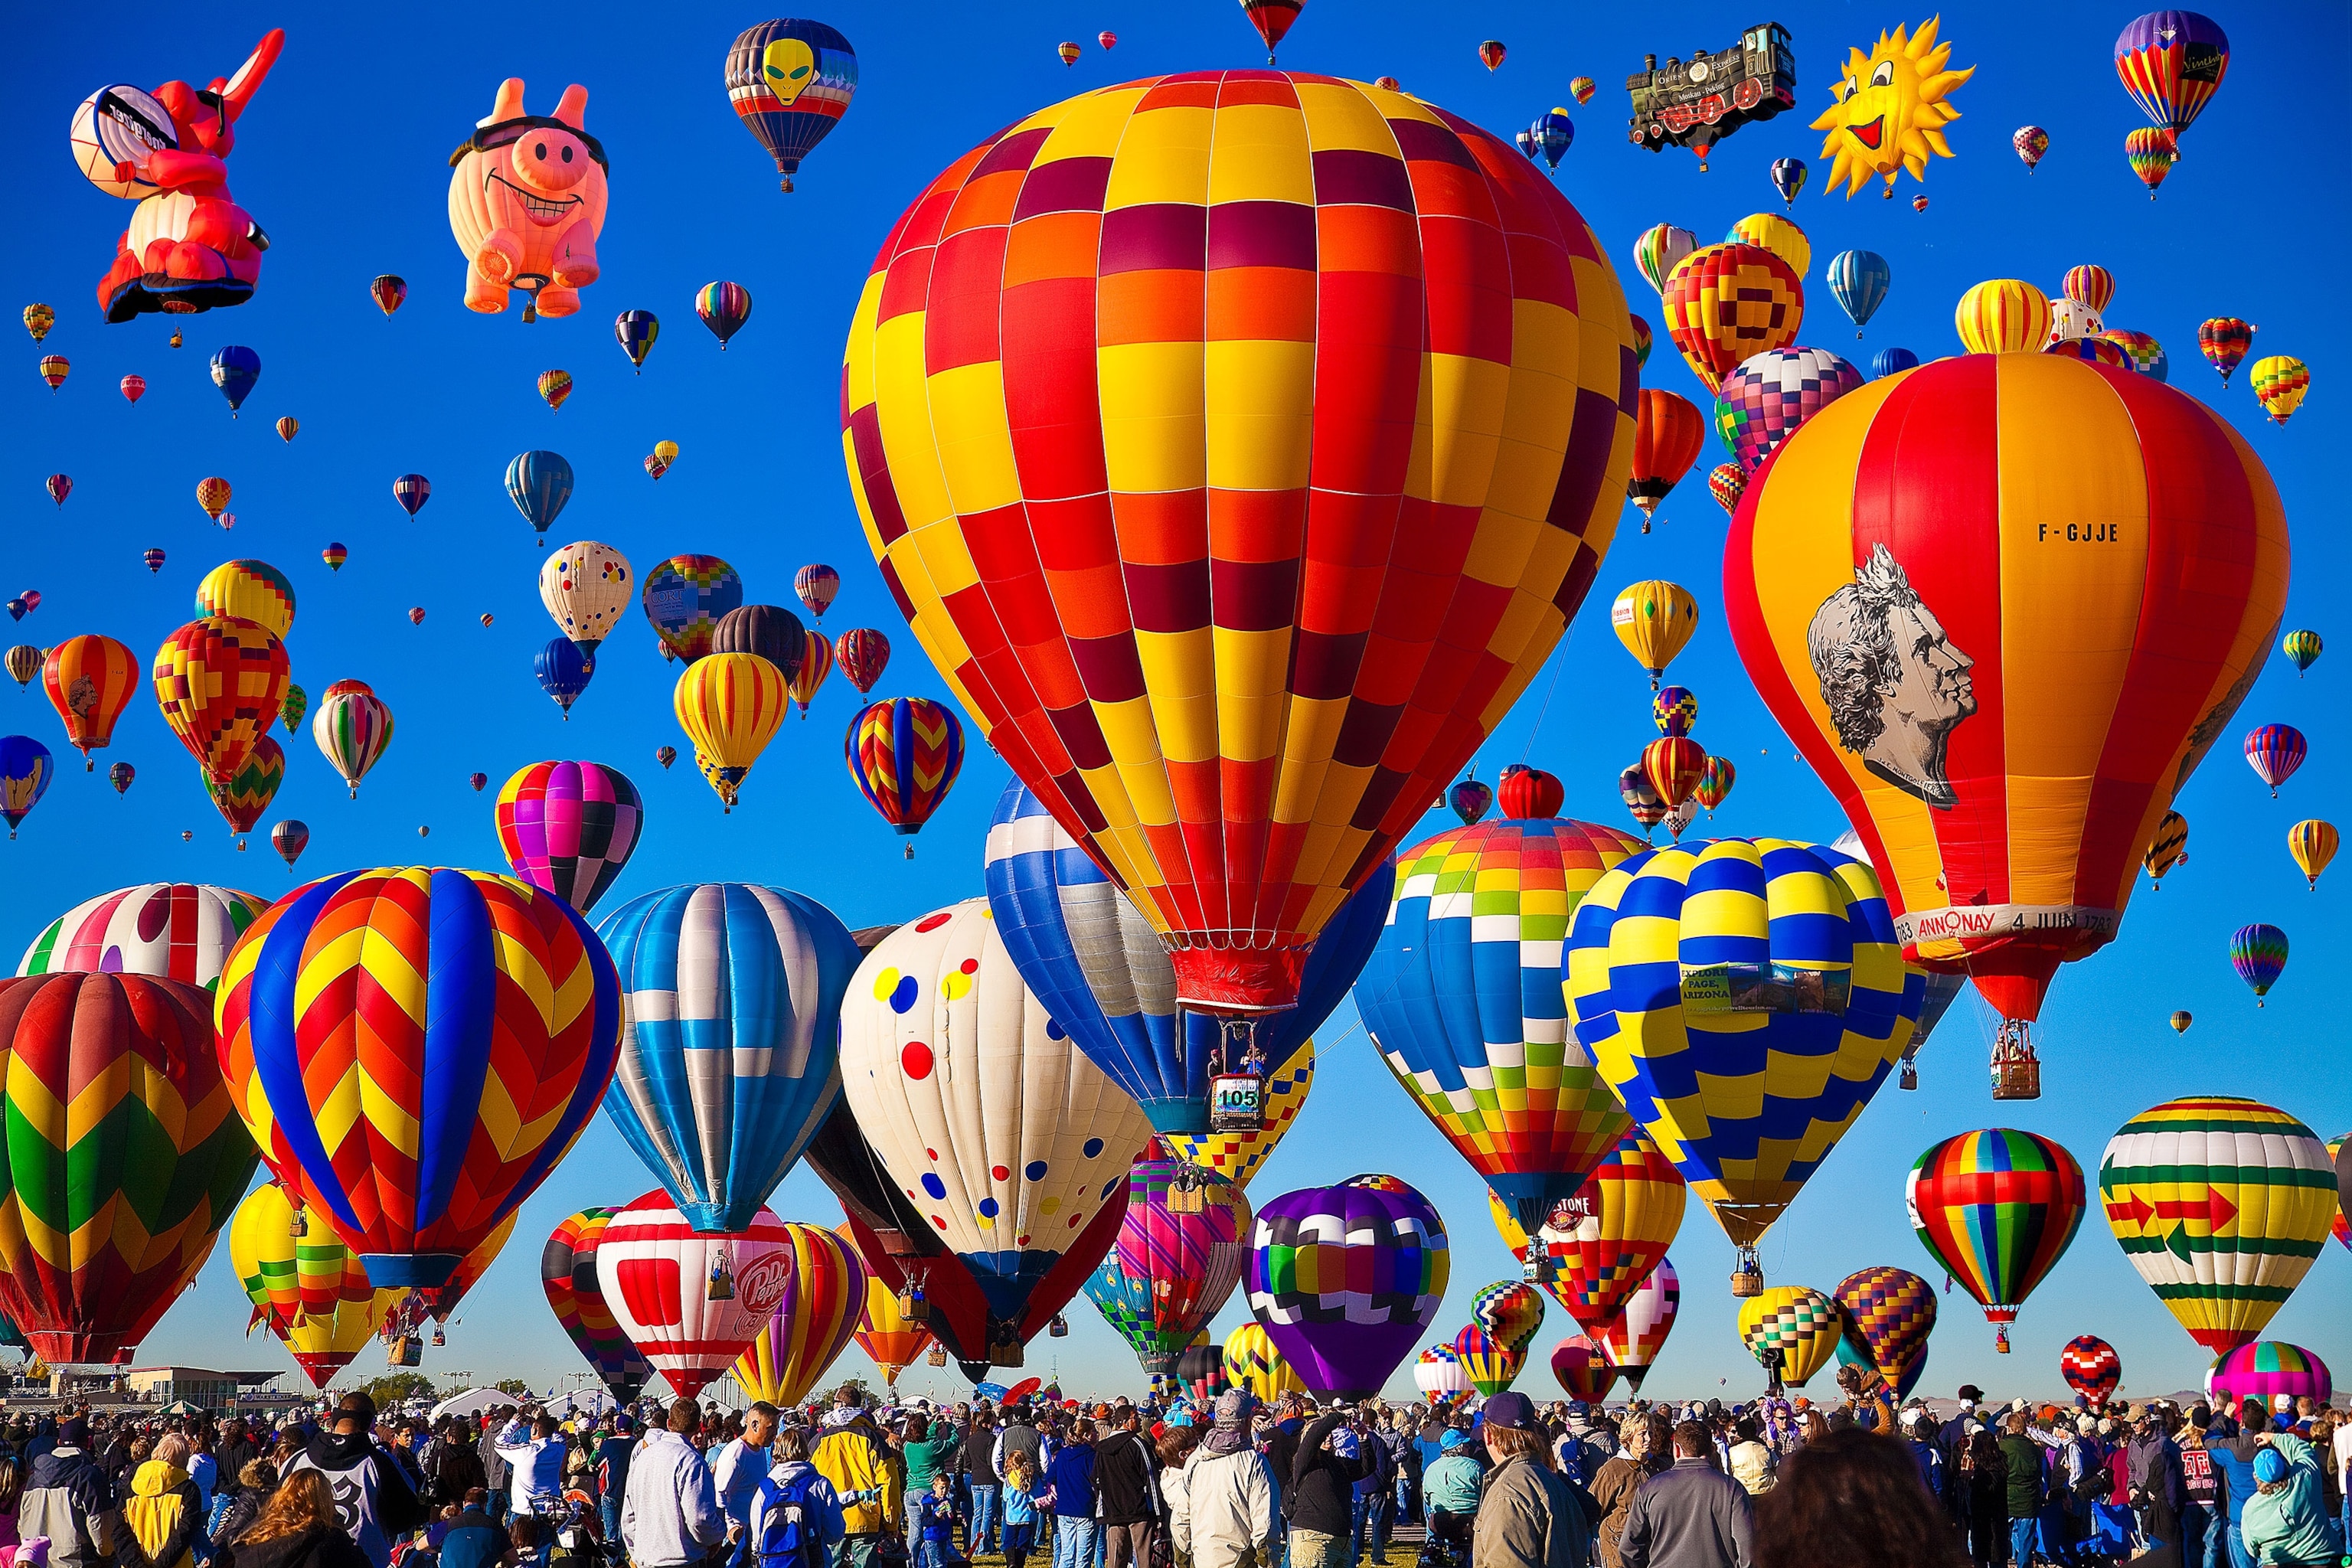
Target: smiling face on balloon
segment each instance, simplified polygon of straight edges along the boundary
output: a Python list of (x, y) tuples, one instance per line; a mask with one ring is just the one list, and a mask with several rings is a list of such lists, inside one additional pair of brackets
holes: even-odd
[(1831, 89), (1836, 101), (1811, 126), (1826, 132), (1822, 155), (1833, 161), (1826, 184), (1845, 184), (1849, 197), (1875, 175), (1885, 180), (1889, 195), (1896, 178), (1906, 167), (1915, 178), (1923, 178), (1930, 156), (1952, 157), (1940, 128), (1959, 117), (1945, 100), (1973, 74), (1974, 67), (1956, 71), (1945, 69), (1952, 46), (1937, 42), (1937, 19), (1929, 19), (1912, 36), (1900, 25), (1891, 34), (1882, 34), (1872, 52), (1852, 49), (1843, 76)]

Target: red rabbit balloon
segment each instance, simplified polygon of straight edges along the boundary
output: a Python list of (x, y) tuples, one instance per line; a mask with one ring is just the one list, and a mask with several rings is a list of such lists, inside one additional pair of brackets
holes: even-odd
[(110, 322), (124, 322), (144, 312), (190, 313), (243, 304), (255, 289), (267, 237), (228, 191), (225, 162), (235, 147), (235, 124), (266, 79), (284, 43), (283, 29), (272, 29), (232, 78), (215, 78), (205, 89), (173, 79), (149, 92), (122, 84), (102, 88), (82, 101), (72, 119), (71, 149), (85, 177), (103, 192), (139, 202), (96, 296)]

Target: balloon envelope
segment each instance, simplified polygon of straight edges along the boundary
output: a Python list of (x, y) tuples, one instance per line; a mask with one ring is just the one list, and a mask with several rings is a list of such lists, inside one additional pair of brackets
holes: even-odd
[[(657, 1191), (641, 1196), (612, 1217), (596, 1245), (597, 1271), (616, 1321), (640, 1354), (685, 1398), (695, 1398), (747, 1350), (793, 1288), (794, 1270), (793, 1236), (772, 1212), (759, 1207), (751, 1225), (740, 1234), (707, 1234), (694, 1230), (665, 1194)], [(710, 1286), (722, 1276), (732, 1287), (728, 1294), (714, 1299)]]
[(118, 889), (84, 901), (50, 922), (26, 950), (16, 972), (21, 976), (71, 972), (99, 972), (148, 975), (192, 984), (209, 994), (215, 990), (232, 947), (243, 931), (269, 907), (269, 900), (236, 889), (200, 884), (156, 882)]
[(541, 1284), (560, 1325), (614, 1398), (625, 1402), (635, 1400), (654, 1371), (621, 1330), (606, 1300), (596, 1263), (596, 1248), (610, 1220), (622, 1211), (616, 1208), (593, 1207), (574, 1214), (559, 1224), (545, 1244), (541, 1259)]
[(1311, 1392), (1348, 1399), (1370, 1397), (1420, 1340), (1443, 1300), (1451, 1268), (1446, 1235), (1438, 1214), (1418, 1192), (1395, 1178), (1377, 1178), (1378, 1186), (1359, 1180), (1336, 1186), (1303, 1189), (1270, 1199), (1256, 1215), (1248, 1277), (1250, 1310)]
[(788, 1409), (800, 1405), (849, 1342), (866, 1299), (867, 1274), (854, 1245), (826, 1228), (787, 1222), (791, 1261), (785, 1291), (734, 1366), (736, 1381), (747, 1398)]
[(554, 761), (531, 763), (513, 773), (502, 787), (494, 810), (499, 844), (516, 878), (556, 894), (585, 915), (614, 883), (636, 846), (644, 822), (644, 805), (634, 784), (619, 771), (596, 763)]
[[(1179, 1356), (1220, 1310), (1240, 1282), (1249, 1252), (1252, 1209), (1237, 1185), (1175, 1160), (1139, 1161), (1128, 1174), (1128, 1205), (1117, 1242), (1087, 1282), (1085, 1292), (1136, 1352), (1146, 1373), (1158, 1378), (1173, 1370)], [(1171, 1190), (1190, 1181), (1194, 1205), (1181, 1213), (1171, 1204)]]
[(618, 1069), (604, 1098), (606, 1114), (697, 1230), (712, 1233), (742, 1232), (794, 1164), (837, 1096), (842, 998), (861, 955), (846, 927), (821, 903), (789, 889), (733, 883), (685, 885), (641, 896), (612, 912), (597, 930), (618, 972), (624, 1016)]

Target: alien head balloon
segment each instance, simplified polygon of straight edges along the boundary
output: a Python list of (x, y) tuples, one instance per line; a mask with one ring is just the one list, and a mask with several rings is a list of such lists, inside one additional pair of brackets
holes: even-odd
[(507, 308), (509, 289), (520, 289), (529, 300), (524, 318), (569, 316), (579, 309), (578, 290), (600, 277), (594, 245), (605, 217), (607, 164), (600, 142), (583, 129), (587, 91), (576, 83), (566, 89), (551, 118), (524, 113), (524, 82), (519, 78), (501, 82), (490, 113), (452, 156), (449, 211), (453, 235), (467, 260), (466, 305), (478, 312), (500, 313)]

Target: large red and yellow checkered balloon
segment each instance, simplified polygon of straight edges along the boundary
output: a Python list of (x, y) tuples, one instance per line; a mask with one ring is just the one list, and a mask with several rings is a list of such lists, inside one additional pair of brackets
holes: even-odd
[(1316, 934), (1465, 762), (1557, 643), (1608, 549), (1632, 458), (1636, 358), (1622, 289), (1588, 225), (1522, 155), (1470, 123), (1402, 93), (1328, 77), (1233, 70), (1132, 81), (1039, 110), (961, 158), (914, 201), (880, 250), (849, 332), (843, 380), (844, 451), (870, 547), (915, 635), (1001, 754), (1163, 933), (1186, 1002), (1227, 1012), (1288, 1006)]
[(440, 868), (398, 868), (340, 873), (289, 892), (243, 934), (223, 973), (216, 1005), (219, 1058), (236, 1107), (278, 1179), (358, 1255), (377, 1288), (440, 1287), (536, 1188), (585, 1128), (616, 1068), (621, 1012), (616, 972), (601, 941), (564, 900), (503, 876)]
[(276, 720), (290, 675), (289, 661), (280, 641), (259, 623), (230, 616), (211, 616), (179, 627), (158, 649), (152, 670), (158, 704), (168, 724), (212, 780), (233, 778)]

